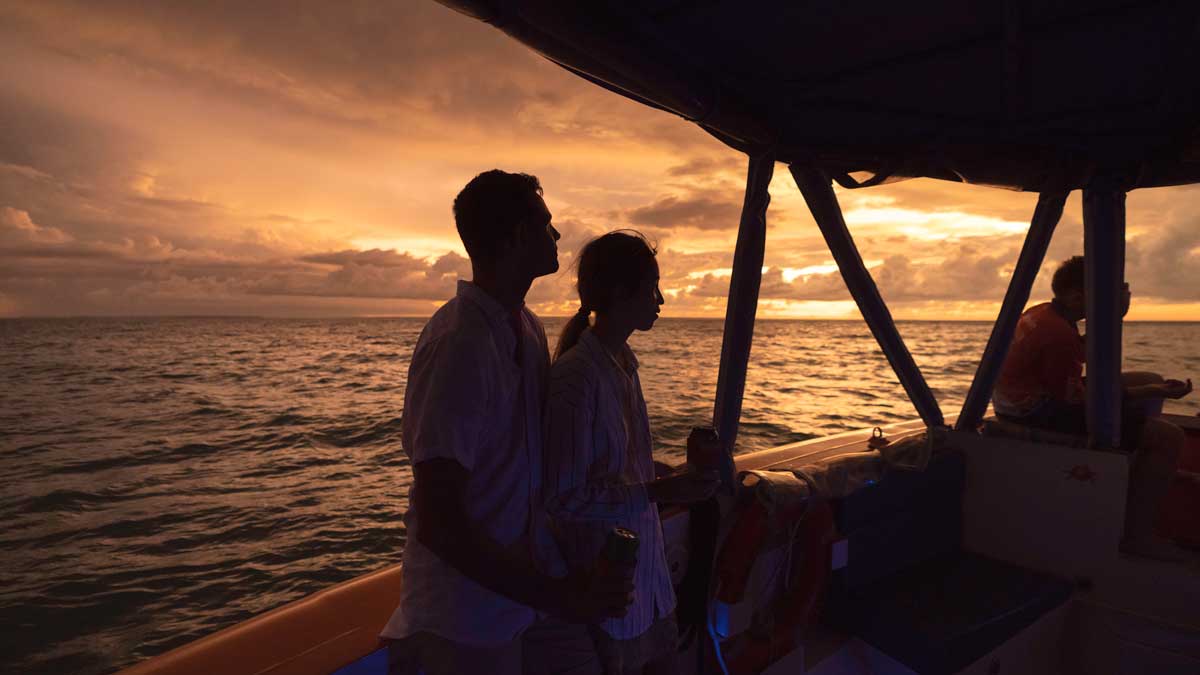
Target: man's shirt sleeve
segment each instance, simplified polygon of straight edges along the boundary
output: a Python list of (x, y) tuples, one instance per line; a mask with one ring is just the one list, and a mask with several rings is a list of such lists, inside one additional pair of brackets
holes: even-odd
[(469, 471), (474, 468), (480, 444), (486, 433), (489, 418), (490, 372), (485, 345), (472, 344), (459, 334), (450, 333), (423, 345), (414, 354), (410, 370), (404, 415), (404, 439), (413, 465), (435, 458), (453, 459)]

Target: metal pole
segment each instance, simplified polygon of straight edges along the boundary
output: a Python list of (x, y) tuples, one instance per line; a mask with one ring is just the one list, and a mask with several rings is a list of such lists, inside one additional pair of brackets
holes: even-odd
[(986, 410), (1003, 363), (1011, 344), (1017, 323), (1028, 300), (1033, 285), (1062, 212), (1068, 191), (1055, 191), (1041, 194), (1001, 308), (969, 391), (955, 426), (959, 430), (975, 430)]
[(1093, 179), (1083, 193), (1085, 275), (1086, 299), (1087, 419), (1090, 445), (1096, 448), (1116, 448), (1120, 445), (1122, 398), (1121, 378), (1122, 344), (1122, 316), (1121, 297), (1124, 278), (1125, 236), (1125, 192), (1115, 176), (1102, 175)]
[(898, 332), (893, 319), (859, 253), (848, 230), (828, 175), (819, 169), (792, 165), (790, 169), (814, 217), (838, 266), (844, 281), (872, 332), (905, 390), (927, 427), (944, 427), (944, 419), (936, 400)]
[(774, 151), (767, 151), (750, 156), (745, 196), (732, 268), (714, 410), (713, 422), (724, 447), (723, 470), (727, 486), (734, 486), (732, 454), (737, 435), (760, 286), (765, 248), (766, 212), (770, 200), (769, 187), (774, 168)]

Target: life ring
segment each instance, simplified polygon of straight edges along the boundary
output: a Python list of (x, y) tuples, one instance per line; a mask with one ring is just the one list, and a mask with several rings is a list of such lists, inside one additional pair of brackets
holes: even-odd
[[(768, 631), (749, 631), (741, 636), (736, 651), (727, 662), (728, 673), (741, 674), (759, 673), (780, 657), (795, 649), (798, 634), (808, 627), (814, 619), (831, 572), (832, 543), (838, 538), (832, 508), (826, 500), (814, 500), (807, 503), (801, 513), (792, 545), (793, 559), (798, 561), (791, 569), (786, 592), (771, 605)], [(741, 600), (754, 561), (760, 553), (769, 525), (765, 509), (756, 502), (744, 506), (734, 530), (727, 539), (718, 559), (717, 573), (722, 585), (718, 588), (717, 599), (724, 602)]]

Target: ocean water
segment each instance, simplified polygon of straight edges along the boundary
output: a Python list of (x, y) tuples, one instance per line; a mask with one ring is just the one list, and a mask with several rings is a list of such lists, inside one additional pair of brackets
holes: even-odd
[[(0, 320), (0, 672), (105, 674), (356, 575), (401, 561), (405, 538), (403, 523), (410, 473), (398, 440), (408, 359), (423, 319), (298, 320), (196, 319)], [(821, 435), (917, 417), (864, 323), (766, 320), (757, 324), (738, 451), (745, 452)], [(653, 332), (634, 335), (659, 458), (679, 461), (688, 429), (711, 420), (722, 328), (719, 320), (663, 319)], [(901, 331), (948, 415), (958, 411), (990, 329), (987, 323), (901, 322)], [(1200, 379), (1200, 324), (1126, 324), (1125, 367)], [(1196, 414), (1199, 396), (1167, 404), (1168, 411)], [(562, 319), (546, 321), (553, 340)]]

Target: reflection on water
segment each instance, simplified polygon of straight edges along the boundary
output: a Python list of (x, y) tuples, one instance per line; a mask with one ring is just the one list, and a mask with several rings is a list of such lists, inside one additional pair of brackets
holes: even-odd
[[(191, 640), (344, 579), (399, 561), (405, 538), (400, 516), (406, 506), (409, 471), (398, 441), (407, 360), (424, 320), (93, 319), (0, 321), (0, 660), (0, 670), (30, 673), (102, 673)], [(916, 417), (864, 324), (856, 322), (759, 321), (746, 391), (740, 451), (748, 451), (824, 434)], [(688, 429), (711, 418), (723, 324), (713, 320), (662, 320), (655, 331), (634, 336), (659, 457), (679, 460)], [(901, 323), (901, 331), (947, 413), (958, 411), (990, 328), (982, 323)], [(1200, 324), (1130, 324), (1126, 326), (1126, 368), (1200, 377)], [(1200, 410), (1195, 399), (1167, 406), (1181, 413)], [(562, 320), (547, 320), (552, 342)]]

